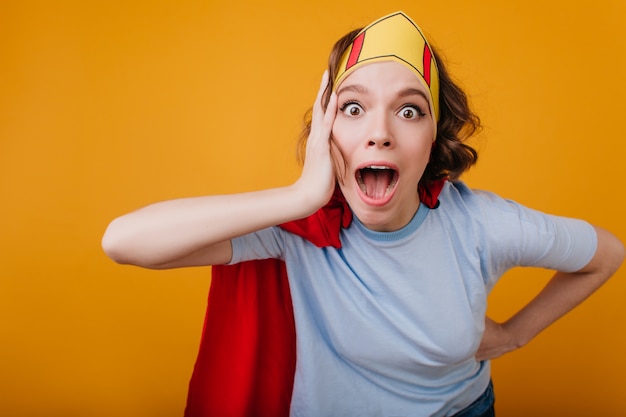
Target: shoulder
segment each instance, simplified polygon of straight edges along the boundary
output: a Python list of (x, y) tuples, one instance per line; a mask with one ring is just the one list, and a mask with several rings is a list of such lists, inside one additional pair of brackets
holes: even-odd
[(462, 217), (467, 220), (471, 219), (475, 221), (486, 220), (492, 222), (502, 218), (509, 221), (511, 217), (522, 216), (526, 208), (514, 201), (502, 197), (492, 192), (488, 191), (470, 188), (468, 185), (461, 181), (448, 181), (441, 193), (439, 197), (440, 203), (439, 208), (435, 211), (447, 217), (451, 216)]
[(467, 185), (461, 182), (456, 182), (449, 185), (442, 194), (441, 207), (443, 216), (455, 216), (454, 221), (459, 224), (469, 224), (484, 249), (495, 255), (495, 259), (505, 259), (505, 263), (509, 265), (539, 266), (567, 271), (583, 267), (595, 250), (596, 236), (594, 229), (590, 224), (582, 220), (549, 214), (526, 206), (515, 201), (503, 198), (491, 192), (470, 189)]
[(493, 192), (469, 188), (463, 181), (450, 182), (442, 191), (440, 199), (440, 215), (451, 220), (456, 224), (471, 224), (477, 231), (481, 235), (502, 241), (515, 237), (523, 230), (533, 229), (538, 232), (547, 232), (551, 229), (551, 225), (554, 221), (554, 216), (545, 213), (528, 207), (513, 200), (501, 197)]

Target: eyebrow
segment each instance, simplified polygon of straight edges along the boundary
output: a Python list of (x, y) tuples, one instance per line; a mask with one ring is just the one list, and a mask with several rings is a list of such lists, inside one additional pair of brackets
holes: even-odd
[[(402, 90), (398, 93), (398, 97), (407, 97), (411, 96), (416, 95), (423, 97), (429, 103), (429, 98), (425, 92), (419, 89), (413, 88), (407, 88)], [(345, 92), (354, 92), (363, 94), (367, 93), (367, 87), (357, 84), (352, 84), (343, 87), (338, 90), (337, 93), (338, 96)]]
[(337, 95), (341, 95), (344, 92), (346, 92), (367, 93), (367, 88), (361, 85), (355, 84), (351, 84), (353, 85), (348, 85), (341, 88), (337, 90)]
[(406, 97), (416, 95), (422, 96), (427, 102), (429, 102), (429, 98), (425, 92), (419, 89), (411, 88), (407, 88), (407, 89), (400, 91), (398, 95), (400, 97)]

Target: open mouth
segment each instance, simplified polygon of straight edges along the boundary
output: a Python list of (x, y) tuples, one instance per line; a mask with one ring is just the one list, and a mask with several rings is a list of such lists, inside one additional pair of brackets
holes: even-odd
[(356, 170), (356, 180), (359, 187), (364, 194), (369, 198), (377, 200), (383, 199), (391, 193), (397, 183), (399, 175), (397, 171), (389, 166), (375, 165), (370, 165)]

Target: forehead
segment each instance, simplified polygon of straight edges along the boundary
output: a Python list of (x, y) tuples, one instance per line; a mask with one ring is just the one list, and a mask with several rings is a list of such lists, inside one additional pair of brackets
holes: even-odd
[(394, 61), (386, 61), (382, 62), (375, 62), (362, 66), (351, 73), (345, 78), (337, 88), (339, 94), (348, 87), (355, 86), (363, 87), (367, 90), (377, 88), (382, 88), (394, 90), (408, 88), (417, 89), (428, 95), (428, 92), (413, 71), (410, 70), (404, 65)]

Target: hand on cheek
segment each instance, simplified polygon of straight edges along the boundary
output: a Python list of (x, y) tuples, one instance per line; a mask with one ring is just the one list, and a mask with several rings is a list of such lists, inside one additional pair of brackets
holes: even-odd
[(297, 189), (301, 190), (306, 197), (305, 203), (310, 204), (313, 211), (321, 207), (330, 200), (335, 187), (336, 179), (332, 154), (335, 146), (331, 138), (331, 133), (337, 111), (337, 97), (333, 91), (325, 112), (322, 106), (322, 98), (328, 82), (328, 73), (325, 71), (313, 108), (311, 130), (307, 141), (305, 162), (301, 176), (296, 183)]

